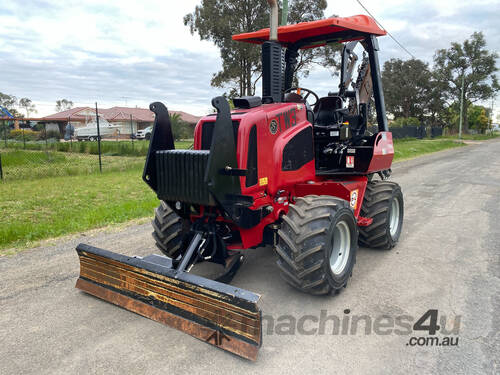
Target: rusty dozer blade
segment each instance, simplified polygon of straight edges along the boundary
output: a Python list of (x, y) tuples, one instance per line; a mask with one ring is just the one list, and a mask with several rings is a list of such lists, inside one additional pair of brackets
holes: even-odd
[(80, 275), (75, 287), (88, 293), (141, 315), (187, 333), (199, 339), (250, 360), (255, 360), (262, 340), (262, 327), (261, 312), (257, 305), (260, 295), (229, 285), (173, 269), (170, 258), (156, 255), (152, 255), (142, 258), (126, 256), (80, 243), (76, 248), (80, 261)]

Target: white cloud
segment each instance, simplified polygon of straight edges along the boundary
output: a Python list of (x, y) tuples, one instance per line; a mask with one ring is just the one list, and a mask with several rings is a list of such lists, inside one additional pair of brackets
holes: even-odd
[[(193, 11), (199, 0), (171, 1), (152, 0), (140, 2), (129, 0), (68, 0), (64, 2), (53, 0), (1, 0), (0, 5), (0, 91), (32, 98), (38, 104), (41, 114), (52, 113), (55, 100), (65, 97), (86, 105), (98, 100), (106, 105), (146, 105), (153, 100), (165, 100), (171, 108), (201, 114), (210, 109), (210, 98), (224, 91), (210, 87), (211, 76), (220, 69), (219, 51), (211, 42), (199, 40), (198, 35), (192, 35), (183, 23), (183, 15)], [(433, 1), (362, 0), (364, 4), (385, 27), (418, 58), (431, 62), (434, 51), (439, 48), (447, 48), (452, 41), (462, 41), (477, 29), (484, 32), (490, 49), (500, 50), (498, 18), (500, 7), (498, 0), (479, 0), (460, 2), (449, 0)], [(325, 94), (337, 84), (326, 70), (317, 69), (303, 83)], [(341, 2), (330, 1), (325, 15), (336, 14), (346, 16), (366, 13), (355, 0)], [(406, 54), (388, 36), (380, 40), (382, 61), (392, 57), (407, 58)]]

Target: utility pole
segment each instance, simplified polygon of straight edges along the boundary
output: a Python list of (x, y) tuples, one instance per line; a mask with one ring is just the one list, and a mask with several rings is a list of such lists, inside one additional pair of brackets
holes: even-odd
[(133, 127), (132, 114), (130, 114), (130, 122), (131, 134), (132, 150), (134, 147), (134, 140), (133, 135), (134, 137)]
[(125, 107), (126, 107), (128, 103), (128, 99), (131, 99), (129, 98), (131, 97), (123, 96), (120, 98), (124, 99), (125, 103)]
[(96, 101), (95, 106), (96, 121), (97, 127), (97, 133), (98, 149), (99, 161), (99, 165), (100, 173), (102, 173), (102, 169), (101, 150), (101, 139), (100, 132), (99, 117), (97, 103)]
[(282, 12), (281, 25), (287, 25), (288, 11), (288, 0), (283, 0), (283, 7)]
[(463, 114), (463, 110), (464, 92), (464, 75), (462, 75), (462, 81), (461, 94), (460, 109), (460, 113), (459, 132), (459, 139), (463, 138), (462, 137), (462, 130)]
[(493, 109), (495, 98), (496, 97), (493, 97), (491, 102), (490, 115), (489, 128), (491, 135), (493, 132)]

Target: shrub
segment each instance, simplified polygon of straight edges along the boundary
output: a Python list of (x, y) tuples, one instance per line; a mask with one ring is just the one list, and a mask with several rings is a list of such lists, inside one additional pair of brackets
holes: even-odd
[(61, 143), (63, 142), (57, 144), (57, 151), (66, 152), (71, 151), (71, 146), (72, 146), (70, 142)]
[(395, 127), (414, 126), (420, 126), (420, 122), (417, 118), (411, 117), (406, 118), (404, 117), (400, 117), (396, 119), (390, 124), (391, 127)]
[(38, 139), (39, 141), (43, 141), (46, 139), (50, 139), (59, 141), (60, 137), (60, 132), (56, 130), (50, 130), (46, 132), (43, 130), (39, 132), (38, 133)]
[(86, 151), (86, 142), (78, 142), (78, 152), (81, 153), (85, 153)]
[(59, 140), (61, 137), (60, 132), (56, 130), (48, 130), (46, 134), (46, 138), (49, 139), (53, 138)]
[(37, 139), (39, 135), (39, 133), (29, 129), (15, 129), (10, 131), (10, 138), (13, 139), (20, 141), (33, 141)]

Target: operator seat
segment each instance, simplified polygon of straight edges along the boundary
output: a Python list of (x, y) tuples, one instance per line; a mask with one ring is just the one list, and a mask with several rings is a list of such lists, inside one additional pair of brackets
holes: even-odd
[(366, 141), (363, 137), (366, 130), (367, 105), (363, 104), (363, 109), (362, 113), (355, 115), (349, 114), (349, 110), (343, 106), (343, 101), (341, 97), (331, 95), (331, 96), (320, 98), (314, 109), (314, 126), (323, 127), (329, 127), (336, 124), (336, 128), (341, 128), (344, 123), (348, 123), (349, 128), (348, 132), (351, 144), (354, 145), (363, 145)]
[(319, 99), (314, 108), (314, 124), (316, 125), (327, 126), (341, 123), (343, 113), (341, 113), (343, 106), (343, 99), (339, 96), (329, 96), (327, 97), (323, 97)]

